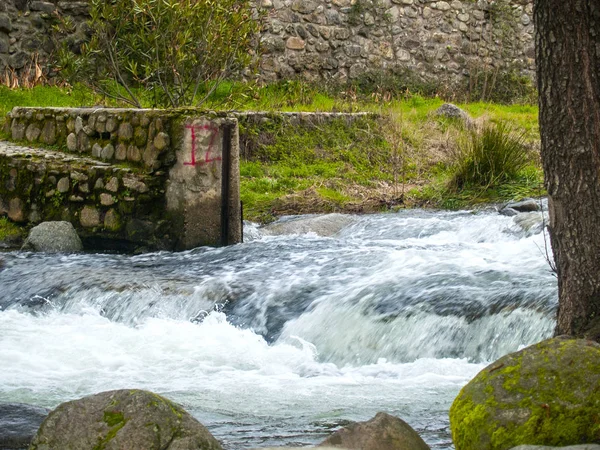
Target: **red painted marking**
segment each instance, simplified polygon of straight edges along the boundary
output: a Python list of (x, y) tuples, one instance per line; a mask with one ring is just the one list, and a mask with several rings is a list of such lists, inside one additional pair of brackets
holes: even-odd
[[(198, 164), (204, 164), (210, 163), (216, 161), (220, 161), (223, 159), (220, 157), (210, 158), (210, 154), (213, 149), (214, 144), (220, 130), (216, 127), (211, 125), (198, 126), (190, 125), (186, 125), (186, 128), (191, 130), (192, 147), (191, 152), (191, 162), (184, 162), (184, 165), (195, 166)], [(196, 130), (207, 130), (211, 131), (210, 139), (207, 151), (206, 151), (204, 159), (198, 162), (196, 160)]]

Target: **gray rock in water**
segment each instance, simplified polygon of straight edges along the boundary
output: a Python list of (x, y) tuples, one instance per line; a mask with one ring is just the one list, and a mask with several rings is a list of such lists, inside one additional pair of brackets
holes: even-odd
[(518, 214), (520, 214), (515, 209), (507, 207), (504, 208), (499, 211), (499, 212), (501, 215), (510, 217), (515, 216)]
[(472, 120), (468, 113), (457, 106), (453, 104), (449, 103), (445, 103), (436, 110), (435, 113), (438, 116), (451, 119), (457, 119), (463, 121), (467, 125), (471, 125)]
[(15, 449), (28, 448), (33, 438), (41, 424), (49, 412), (49, 410), (25, 404), (11, 403), (0, 403), (0, 449)]
[(354, 450), (429, 450), (430, 448), (415, 431), (407, 423), (400, 419), (386, 413), (380, 412), (371, 420), (364, 422), (358, 422), (341, 429), (330, 436), (321, 443), (318, 447), (331, 447), (344, 448)]
[(511, 202), (506, 205), (504, 209), (512, 209), (518, 212), (530, 212), (539, 211), (540, 207), (539, 202), (534, 199), (528, 198), (518, 202)]
[(181, 450), (222, 450), (221, 446), (208, 430), (180, 406), (154, 393), (140, 390), (117, 390), (98, 394), (62, 404), (50, 413), (41, 426), (31, 445), (35, 450), (93, 449), (98, 448), (107, 449)]
[(314, 233), (320, 236), (329, 237), (339, 233), (345, 227), (353, 223), (356, 220), (351, 216), (340, 214), (329, 214), (327, 215), (306, 217), (273, 223), (263, 227), (263, 231), (267, 234), (274, 235), (299, 234)]
[(513, 217), (514, 223), (520, 227), (524, 231), (529, 235), (537, 234), (541, 232), (543, 228), (544, 220), (542, 213), (536, 212), (528, 212), (526, 213), (520, 213)]
[(32, 228), (23, 246), (23, 250), (32, 250), (42, 252), (77, 252), (83, 250), (83, 245), (76, 231), (71, 223), (64, 221), (58, 221), (56, 222), (44, 222)]
[(594, 444), (583, 444), (579, 445), (576, 445), (564, 447), (551, 447), (547, 446), (527, 445), (521, 445), (517, 447), (512, 448), (511, 450), (551, 450), (555, 449), (566, 450), (600, 450), (600, 445)]

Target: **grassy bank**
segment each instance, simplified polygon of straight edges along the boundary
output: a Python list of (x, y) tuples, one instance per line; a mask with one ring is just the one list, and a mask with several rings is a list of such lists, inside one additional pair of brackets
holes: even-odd
[[(461, 208), (480, 203), (496, 202), (542, 195), (542, 174), (538, 160), (538, 142), (537, 107), (530, 105), (505, 105), (486, 103), (459, 104), (473, 119), (473, 128), (465, 127), (462, 122), (438, 117), (433, 113), (444, 102), (440, 99), (404, 94), (390, 99), (376, 94), (359, 95), (353, 90), (328, 93), (299, 82), (283, 82), (263, 87), (226, 83), (220, 86), (204, 106), (211, 109), (230, 110), (374, 112), (380, 119), (364, 118), (350, 126), (342, 122), (297, 129), (279, 124), (264, 125), (257, 129), (241, 130), (249, 150), (242, 155), (241, 171), (242, 181), (241, 187), (246, 220), (268, 221), (280, 215), (315, 212), (367, 212), (414, 206)], [(524, 162), (514, 172), (493, 174), (491, 181), (485, 179), (456, 183), (461, 160), (465, 165), (465, 143), (479, 138), (472, 133), (498, 123), (521, 137), (526, 155)], [(70, 88), (38, 87), (27, 90), (10, 90), (0, 85), (0, 113), (3, 117), (13, 106), (77, 106), (99, 104), (115, 105), (79, 86)], [(469, 161), (479, 172), (482, 163)]]

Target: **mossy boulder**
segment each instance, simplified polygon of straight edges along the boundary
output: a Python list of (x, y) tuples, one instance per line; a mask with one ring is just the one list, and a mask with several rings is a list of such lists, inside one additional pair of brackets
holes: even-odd
[(600, 442), (600, 345), (591, 341), (557, 337), (505, 356), (485, 368), (463, 388), (450, 409), (450, 425), (456, 450), (503, 450), (526, 444), (533, 445), (562, 446)]
[(208, 430), (178, 405), (154, 393), (140, 390), (116, 390), (102, 393), (61, 404), (49, 414), (42, 424), (30, 446), (30, 450), (79, 450), (83, 449), (98, 450), (136, 449), (151, 450), (222, 450), (221, 446)]

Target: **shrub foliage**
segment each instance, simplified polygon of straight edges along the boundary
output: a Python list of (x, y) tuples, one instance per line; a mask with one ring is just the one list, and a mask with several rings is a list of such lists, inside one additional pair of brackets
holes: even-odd
[(140, 92), (147, 96), (149, 92), (154, 105), (172, 107), (198, 105), (216, 88), (220, 81), (244, 70), (252, 61), (257, 41), (255, 37), (261, 22), (254, 17), (250, 0), (91, 0), (91, 39), (82, 47), (80, 55), (75, 55), (66, 49), (62, 50), (59, 59), (64, 74), (71, 80), (84, 82), (104, 95), (124, 101), (141, 108)]
[(486, 124), (480, 129), (468, 130), (464, 138), (458, 142), (458, 148), (452, 168), (453, 175), (451, 184), (458, 189), (468, 186), (477, 186), (492, 187), (504, 182), (510, 181), (518, 177), (521, 171), (532, 162), (532, 154), (526, 140), (524, 132), (516, 130), (505, 122), (501, 122), (497, 124)]

